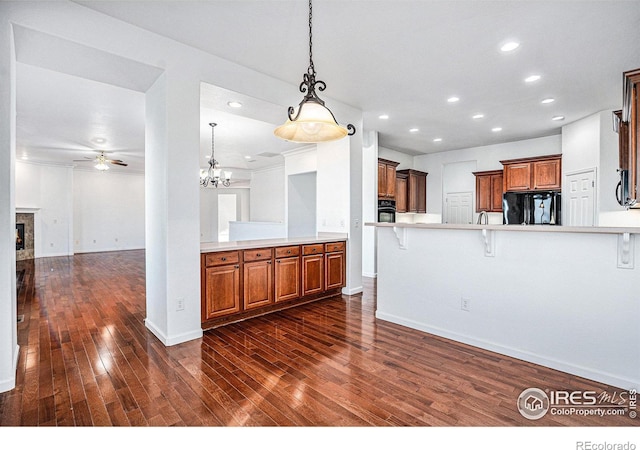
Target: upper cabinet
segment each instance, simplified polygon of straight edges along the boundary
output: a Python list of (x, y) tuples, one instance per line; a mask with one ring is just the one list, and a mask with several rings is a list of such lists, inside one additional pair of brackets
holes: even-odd
[(400, 164), (396, 162), (379, 158), (378, 161), (378, 199), (388, 199), (395, 200), (396, 180), (396, 167)]
[(557, 191), (561, 190), (561, 154), (536, 157), (500, 161), (503, 165), (503, 192), (523, 191), (548, 190)]
[(617, 199), (621, 206), (639, 208), (640, 204), (640, 143), (638, 139), (640, 132), (640, 96), (638, 92), (640, 83), (640, 69), (623, 72), (623, 110), (614, 112), (614, 128), (619, 134), (619, 173), (620, 179), (616, 191)]
[(397, 182), (396, 186), (401, 190), (405, 186), (405, 191), (396, 193), (396, 212), (426, 213), (426, 178), (428, 173), (410, 169), (397, 171)]
[(473, 172), (476, 178), (476, 212), (486, 211), (487, 212), (502, 212), (503, 177), (503, 170), (491, 170), (493, 171)]

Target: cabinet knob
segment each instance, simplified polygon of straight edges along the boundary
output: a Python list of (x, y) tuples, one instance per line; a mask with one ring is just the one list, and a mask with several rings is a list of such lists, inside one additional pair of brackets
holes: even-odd
[(276, 260), (277, 263), (281, 263), (281, 261), (280, 260)]
[(228, 259), (226, 257), (222, 257), (221, 259), (222, 261), (226, 261)]
[(270, 261), (269, 261), (266, 263), (270, 265), (273, 263)]
[(289, 250), (288, 249), (287, 254), (291, 254), (291, 250)]
[(259, 257), (262, 255), (259, 253), (257, 253), (256, 256)]
[(235, 269), (239, 269), (239, 265), (235, 265), (234, 267)]

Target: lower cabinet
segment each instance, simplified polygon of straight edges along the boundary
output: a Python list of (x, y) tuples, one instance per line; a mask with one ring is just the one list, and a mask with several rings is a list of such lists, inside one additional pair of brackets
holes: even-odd
[(205, 268), (204, 273), (204, 292), (210, 293), (204, 296), (202, 304), (202, 314), (203, 320), (207, 320), (239, 312), (240, 310), (240, 274), (239, 265), (233, 264)]
[(345, 284), (345, 241), (322, 244), (310, 244), (246, 250), (204, 253), (201, 257), (202, 324), (205, 329), (294, 306), (298, 304), (339, 294), (341, 289)]

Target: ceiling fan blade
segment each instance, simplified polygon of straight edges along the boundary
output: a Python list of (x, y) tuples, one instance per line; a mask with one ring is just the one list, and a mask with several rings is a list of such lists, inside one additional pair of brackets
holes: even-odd
[(117, 159), (108, 159), (110, 160), (106, 160), (106, 162), (117, 163), (121, 163), (124, 161)]
[(128, 164), (117, 161), (111, 160), (112, 161), (108, 161), (112, 164), (122, 166), (128, 166)]
[(71, 161), (78, 162), (93, 162), (94, 159), (88, 159), (90, 160), (84, 159), (80, 159), (82, 160), (73, 160)]

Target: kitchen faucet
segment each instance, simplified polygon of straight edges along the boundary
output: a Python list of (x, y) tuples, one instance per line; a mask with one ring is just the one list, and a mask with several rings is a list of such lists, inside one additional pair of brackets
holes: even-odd
[(479, 214), (477, 222), (477, 224), (483, 225), (481, 224), (488, 224), (488, 215), (486, 211), (481, 211)]

